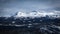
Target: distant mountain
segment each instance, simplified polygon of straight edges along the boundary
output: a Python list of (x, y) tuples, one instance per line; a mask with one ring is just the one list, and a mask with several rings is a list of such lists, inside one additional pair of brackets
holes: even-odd
[[(29, 17), (33, 18), (38, 17), (36, 18), (40, 17), (44, 17), (48, 18), (46, 17), (53, 18), (60, 18), (60, 16), (58, 12), (57, 11), (53, 12), (49, 12), (39, 11), (32, 11), (30, 12), (16, 12), (14, 15), (6, 17), (6, 18), (13, 17), (18, 17), (16, 18), (20, 17), (18, 18), (23, 17)], [(0, 16), (0, 17), (4, 17), (5, 16)], [(58, 14), (57, 15), (57, 13), (58, 13)]]
[(29, 13), (23, 12), (18, 12), (13, 16), (16, 17), (46, 17), (46, 15), (50, 17), (50, 18), (54, 17), (55, 18), (60, 17), (60, 16), (55, 14), (56, 13), (51, 12), (47, 13), (45, 12), (33, 11)]

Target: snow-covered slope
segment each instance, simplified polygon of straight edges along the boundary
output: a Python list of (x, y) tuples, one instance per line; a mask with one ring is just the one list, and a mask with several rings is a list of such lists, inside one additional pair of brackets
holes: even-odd
[(24, 12), (17, 12), (17, 14), (13, 17), (46, 17), (47, 14), (49, 17), (60, 17), (60, 16), (53, 12), (41, 12), (33, 11), (28, 13)]

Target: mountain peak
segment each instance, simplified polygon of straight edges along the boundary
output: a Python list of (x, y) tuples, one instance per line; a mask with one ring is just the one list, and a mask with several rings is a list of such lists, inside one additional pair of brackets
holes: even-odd
[[(48, 12), (41, 12), (37, 11), (39, 12), (35, 11), (33, 11), (28, 13), (24, 12), (17, 12), (15, 15), (15, 17), (46, 17), (47, 14), (49, 17), (53, 16), (51, 17), (56, 17), (57, 14), (56, 14), (52, 12), (46, 13)], [(58, 17), (58, 16), (57, 15), (57, 17)]]

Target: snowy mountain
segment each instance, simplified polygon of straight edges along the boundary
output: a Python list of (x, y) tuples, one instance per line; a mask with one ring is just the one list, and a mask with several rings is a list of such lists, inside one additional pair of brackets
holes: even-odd
[(54, 17), (55, 18), (60, 17), (60, 16), (52, 12), (47, 12), (49, 13), (45, 12), (41, 12), (33, 11), (28, 13), (24, 12), (17, 12), (14, 17), (46, 17), (47, 14), (49, 17)]

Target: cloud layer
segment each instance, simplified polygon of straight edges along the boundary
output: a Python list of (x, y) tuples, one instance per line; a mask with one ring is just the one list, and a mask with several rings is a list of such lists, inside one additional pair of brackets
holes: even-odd
[(52, 10), (58, 11), (56, 12), (60, 12), (60, 0), (8, 0), (10, 1), (6, 0), (0, 0), (0, 16), (9, 16), (13, 15), (17, 12), (29, 12), (34, 11), (34, 10), (38, 12), (38, 11), (45, 10), (45, 12), (55, 12)]

